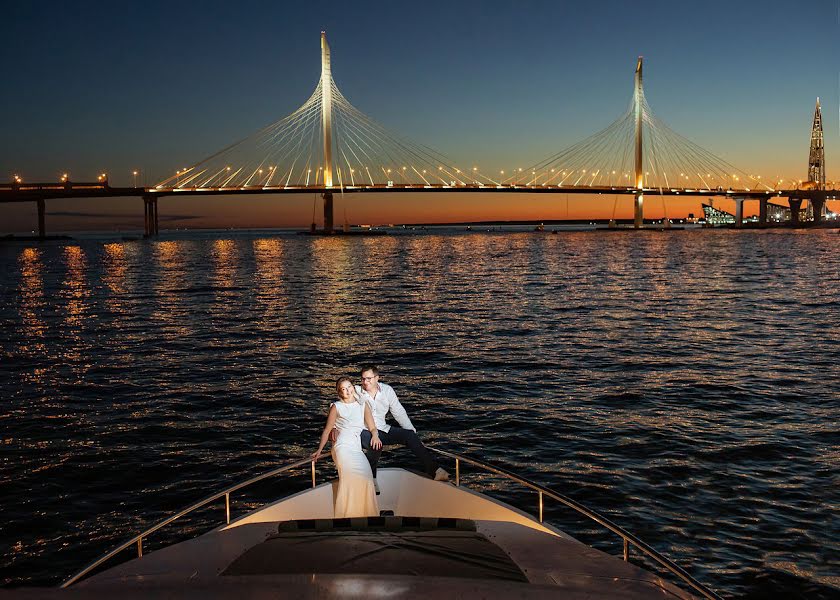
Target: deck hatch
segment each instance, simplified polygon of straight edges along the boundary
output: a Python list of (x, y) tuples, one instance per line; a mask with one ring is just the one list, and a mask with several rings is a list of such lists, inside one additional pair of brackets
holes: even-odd
[(373, 523), (351, 529), (348, 523), (340, 523), (338, 528), (326, 530), (323, 523), (318, 529), (310, 522), (295, 530), (283, 530), (250, 549), (233, 561), (223, 572), (224, 576), (316, 573), (431, 576), (505, 580), (527, 582), (527, 577), (505, 552), (482, 534), (467, 526), (469, 522), (459, 523), (445, 523), (450, 526), (441, 530), (424, 527), (431, 520), (423, 519), (423, 525), (413, 523), (402, 530), (396, 530), (394, 522), (387, 518), (388, 524), (383, 523), (378, 527)]

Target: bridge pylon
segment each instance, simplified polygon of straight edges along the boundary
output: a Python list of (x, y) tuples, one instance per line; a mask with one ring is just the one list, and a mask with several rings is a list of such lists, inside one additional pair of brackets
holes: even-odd
[(635, 186), (638, 191), (635, 195), (634, 206), (634, 228), (641, 228), (643, 225), (643, 200), (644, 176), (643, 153), (643, 119), (642, 100), (643, 96), (642, 79), (643, 57), (639, 55), (635, 72), (634, 83), (635, 153), (635, 167), (634, 171), (635, 179)]
[[(322, 64), (321, 83), (321, 114), (323, 141), (323, 155), (324, 163), (323, 168), (324, 186), (328, 189), (333, 186), (332, 161), (332, 81), (330, 59), (330, 50), (326, 36), (326, 31), (321, 31), (321, 60)], [(332, 191), (327, 191), (322, 195), (324, 202), (324, 232), (328, 234), (333, 233), (334, 211)]]
[(322, 65), (321, 82), (321, 113), (323, 140), (323, 157), (324, 185), (327, 189), (333, 186), (332, 141), (332, 80), (330, 60), (330, 49), (326, 37), (326, 31), (321, 31), (321, 59)]

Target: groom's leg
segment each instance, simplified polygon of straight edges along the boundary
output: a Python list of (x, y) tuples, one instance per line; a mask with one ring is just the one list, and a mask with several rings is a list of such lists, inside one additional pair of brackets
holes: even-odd
[[(392, 426), (387, 434), (388, 438), (387, 442), (383, 439), (383, 444), (393, 445), (397, 444), (406, 446), (412, 451), (422, 467), (422, 470), (428, 475), (433, 477), (439, 465), (432, 456), (430, 452), (422, 443), (417, 435), (414, 431), (397, 426)], [(380, 438), (384, 435), (380, 432)]]
[[(368, 430), (363, 430), (361, 433), (361, 440), (362, 448), (366, 450), (365, 454), (370, 465), (373, 477), (376, 478), (377, 474), (377, 467), (379, 459), (380, 459), (382, 450), (375, 450), (370, 447), (372, 436), (371, 432)], [(381, 441), (383, 437), (387, 435), (383, 432), (378, 432)]]

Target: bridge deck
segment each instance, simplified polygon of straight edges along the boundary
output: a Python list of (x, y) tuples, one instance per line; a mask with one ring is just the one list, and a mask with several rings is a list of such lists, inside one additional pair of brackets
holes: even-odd
[[(134, 187), (115, 187), (99, 184), (65, 184), (40, 183), (21, 185), (0, 184), (0, 202), (27, 202), (45, 199), (75, 198), (150, 197), (158, 198), (169, 196), (290, 194), (313, 193), (422, 193), (435, 192), (458, 193), (515, 193), (613, 195), (637, 195), (639, 190), (629, 187), (605, 186), (505, 185), (458, 185), (454, 186), (436, 185), (386, 185), (334, 187), (312, 186), (201, 188), (154, 187), (150, 188)], [(827, 199), (840, 198), (840, 192), (812, 190), (757, 190), (670, 188), (646, 188), (640, 191), (647, 195), (658, 195), (701, 197), (724, 197), (752, 199), (775, 197), (789, 197), (806, 198), (820, 196)]]

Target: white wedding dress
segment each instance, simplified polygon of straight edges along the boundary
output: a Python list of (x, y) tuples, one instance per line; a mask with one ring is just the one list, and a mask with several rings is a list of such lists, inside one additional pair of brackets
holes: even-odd
[(340, 518), (379, 516), (379, 511), (371, 469), (368, 461), (362, 449), (360, 435), (365, 426), (364, 421), (364, 405), (359, 402), (346, 403), (339, 401), (334, 403), (337, 413), (336, 426), (338, 430), (338, 437), (332, 448), (332, 453), (339, 475), (338, 489), (335, 497), (334, 516)]

